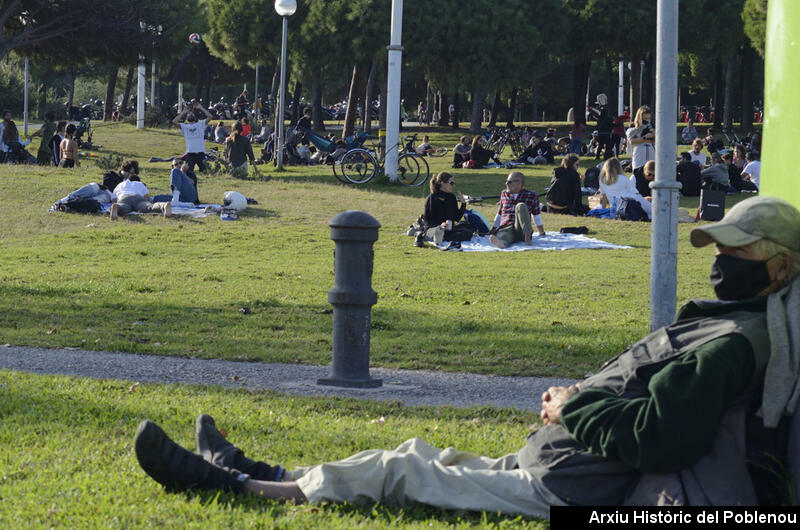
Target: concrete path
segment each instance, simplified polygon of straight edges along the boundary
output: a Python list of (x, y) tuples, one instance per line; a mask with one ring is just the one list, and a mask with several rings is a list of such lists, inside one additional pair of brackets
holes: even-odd
[(383, 401), (396, 400), (408, 405), (516, 407), (520, 409), (536, 411), (540, 409), (541, 395), (549, 386), (573, 384), (575, 380), (552, 378), (522, 377), (506, 377), (444, 372), (398, 370), (375, 368), (371, 370), (371, 377), (383, 379), (383, 386), (375, 389), (353, 389), (316, 385), (316, 379), (330, 377), (330, 366), (317, 366), (255, 363), (88, 351), (73, 349), (49, 349), (0, 345), (0, 368), (39, 374), (59, 374), (102, 379), (120, 379), (138, 382), (216, 385), (232, 388), (267, 389), (299, 395), (330, 397), (334, 396)]

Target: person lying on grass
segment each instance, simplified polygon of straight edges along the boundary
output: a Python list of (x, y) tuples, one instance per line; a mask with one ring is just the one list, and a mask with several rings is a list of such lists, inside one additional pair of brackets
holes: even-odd
[(521, 172), (515, 171), (509, 174), (506, 181), (506, 189), (502, 191), (496, 215), (490, 233), (490, 243), (497, 248), (505, 248), (515, 242), (524, 241), (526, 245), (531, 245), (532, 237), (531, 215), (540, 236), (546, 235), (540, 213), (540, 205), (538, 195), (534, 192), (524, 188), (524, 177)]
[(367, 450), (340, 461), (291, 470), (250, 459), (221, 435), (212, 417), (201, 414), (196, 423), (197, 455), (175, 444), (157, 424), (144, 420), (139, 426), (134, 443), (137, 460), (146, 473), (171, 491), (217, 489), (298, 503), (366, 501), (401, 504), (419, 502), (444, 508), (522, 514), (547, 518), (551, 505), (648, 505), (668, 499), (670, 504), (775, 505), (785, 503), (794, 485), (774, 470), (787, 463), (787, 446), (798, 441), (788, 435), (797, 403), (800, 350), (800, 212), (784, 200), (757, 196), (734, 205), (722, 221), (694, 229), (689, 236), (694, 247), (716, 244), (710, 278), (719, 301), (691, 301), (680, 310), (676, 322), (652, 332), (577, 385), (550, 388), (542, 395), (542, 427), (530, 433), (520, 452), (495, 459), (449, 449), (438, 450), (415, 438), (392, 450)]

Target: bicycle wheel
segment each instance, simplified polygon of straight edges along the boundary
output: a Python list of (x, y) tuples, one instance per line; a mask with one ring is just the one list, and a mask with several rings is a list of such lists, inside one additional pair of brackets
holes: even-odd
[(412, 153), (408, 153), (401, 155), (398, 159), (398, 178), (401, 184), (408, 186), (419, 186), (425, 183), (428, 179), (430, 175), (429, 166), (423, 157)]
[(346, 184), (350, 184), (350, 181), (347, 180), (341, 170), (340, 165), (340, 161), (335, 161), (331, 166), (332, 169), (335, 176), (341, 183)]
[(448, 153), (449, 149), (450, 148), (444, 147), (439, 147), (435, 149), (434, 148), (433, 152), (428, 153), (428, 156), (435, 157), (441, 157)]
[(363, 184), (369, 182), (374, 176), (378, 167), (377, 161), (367, 150), (361, 149), (354, 149), (345, 153), (341, 158), (339, 162), (339, 167), (344, 177), (349, 183), (356, 184)]

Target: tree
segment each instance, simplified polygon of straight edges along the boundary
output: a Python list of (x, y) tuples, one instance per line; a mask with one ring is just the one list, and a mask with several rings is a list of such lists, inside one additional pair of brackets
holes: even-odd
[(744, 32), (748, 37), (751, 45), (759, 54), (763, 59), (765, 51), (766, 29), (766, 20), (768, 0), (745, 0), (741, 15), (744, 26)]

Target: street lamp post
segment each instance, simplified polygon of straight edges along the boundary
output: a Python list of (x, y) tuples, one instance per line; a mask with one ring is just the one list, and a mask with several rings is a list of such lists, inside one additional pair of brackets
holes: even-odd
[[(144, 129), (145, 113), (146, 71), (144, 50), (145, 52), (145, 33), (150, 34), (153, 51), (155, 50), (156, 40), (156, 36), (160, 36), (163, 30), (161, 25), (156, 26), (148, 25), (145, 21), (140, 20), (139, 25), (142, 36), (141, 51), (139, 55), (137, 94), (137, 129)], [(151, 106), (154, 102), (155, 88), (155, 61), (153, 58), (151, 71), (152, 75), (151, 80)]]
[(280, 96), (278, 115), (277, 158), (277, 169), (282, 171), (283, 167), (284, 122), (284, 114), (286, 90), (286, 64), (287, 42), (288, 17), (294, 14), (298, 5), (295, 0), (276, 0), (274, 6), (277, 13), (283, 17), (282, 34), (281, 62), (280, 89)]

